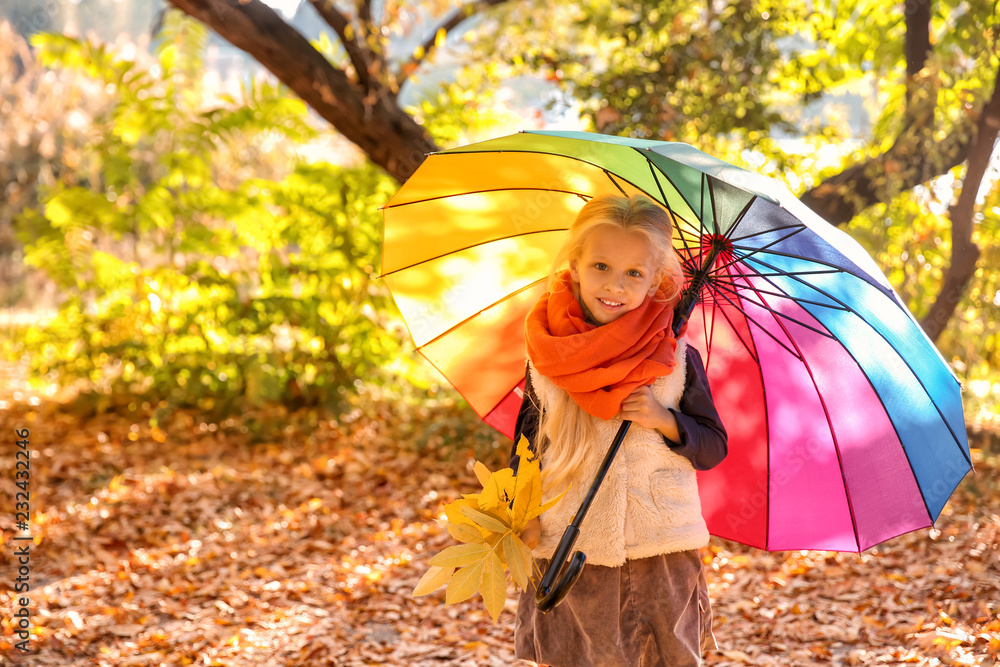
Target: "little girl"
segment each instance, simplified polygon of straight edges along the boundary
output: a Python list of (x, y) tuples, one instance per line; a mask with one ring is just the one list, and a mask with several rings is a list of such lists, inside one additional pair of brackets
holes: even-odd
[[(541, 461), (546, 500), (572, 484), (564, 499), (526, 527), (524, 535), (543, 572), (593, 480), (623, 419), (633, 423), (581, 526), (575, 548), (587, 554), (586, 567), (566, 598), (545, 615), (536, 609), (533, 588), (520, 594), (516, 619), (515, 656), (555, 667), (682, 667), (701, 664), (703, 650), (715, 647), (707, 587), (698, 551), (710, 537), (701, 514), (695, 471), (715, 467), (727, 454), (726, 433), (712, 400), (699, 352), (673, 337), (671, 325), (681, 282), (680, 264), (672, 246), (672, 227), (667, 212), (647, 197), (595, 196), (580, 211), (553, 268), (547, 291), (530, 311), (525, 324), (528, 359), (525, 389), (514, 441), (524, 434)], [(512, 451), (511, 467), (516, 469), (517, 458)]]

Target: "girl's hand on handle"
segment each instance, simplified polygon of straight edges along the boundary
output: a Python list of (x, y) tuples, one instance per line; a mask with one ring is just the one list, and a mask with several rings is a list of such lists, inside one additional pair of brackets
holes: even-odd
[(670, 411), (658, 402), (649, 386), (643, 386), (635, 389), (623, 400), (620, 415), (623, 420), (629, 420), (643, 427), (658, 430), (664, 435), (674, 440), (678, 438), (676, 419)]
[(535, 548), (540, 538), (541, 527), (540, 526), (540, 520), (536, 517), (527, 522), (523, 531), (520, 536), (520, 539), (531, 549)]

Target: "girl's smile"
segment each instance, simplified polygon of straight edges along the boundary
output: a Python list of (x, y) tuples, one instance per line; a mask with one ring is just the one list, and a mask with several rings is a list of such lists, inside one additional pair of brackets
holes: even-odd
[(650, 243), (641, 232), (629, 231), (610, 226), (601, 226), (588, 238), (578, 257), (570, 260), (571, 277), (578, 290), (577, 297), (585, 313), (595, 324), (608, 324), (641, 305), (647, 296), (654, 294), (659, 284), (656, 268), (656, 257)]
[(611, 312), (615, 312), (620, 309), (625, 305), (624, 302), (614, 302), (604, 299), (598, 298), (598, 302), (603, 306), (605, 310), (609, 310)]

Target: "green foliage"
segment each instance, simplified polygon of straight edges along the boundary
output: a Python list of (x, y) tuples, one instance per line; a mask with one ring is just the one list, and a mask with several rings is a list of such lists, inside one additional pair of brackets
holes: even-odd
[(456, 80), (443, 82), (423, 91), (420, 100), (405, 110), (419, 123), (425, 126), (437, 144), (449, 147), (467, 144), (503, 133), (503, 128), (517, 124), (519, 119), (492, 96), (490, 81), (491, 73), (485, 68), (469, 69), (456, 72)]
[(792, 34), (806, 12), (803, 3), (778, 3), (741, 0), (720, 4), (697, 5), (680, 3), (591, 0), (552, 8), (550, 3), (518, 3), (507, 8), (500, 31), (489, 25), (478, 37), (486, 38), (484, 49), (499, 49), (517, 66), (542, 73), (579, 101), (597, 132), (696, 143), (702, 138), (776, 128), (791, 129), (775, 100), (784, 83), (774, 75), (783, 58), (777, 41)]
[(169, 12), (153, 68), (121, 59), (107, 48), (59, 35), (39, 35), (33, 40), (42, 61), (54, 69), (75, 70), (117, 93), (108, 113), (98, 119), (86, 160), (75, 169), (90, 175), (75, 186), (61, 181), (44, 193), (41, 207), (27, 210), (17, 222), (17, 235), (25, 247), (25, 262), (46, 272), (65, 296), (57, 317), (46, 327), (32, 327), (4, 346), (9, 354), (29, 357), (34, 372), (66, 384), (84, 380), (105, 393), (118, 390), (224, 412), (270, 400), (307, 404), (338, 404), (358, 380), (381, 380), (402, 350), (386, 315), (392, 301), (373, 275), (380, 262), (381, 218), (378, 208), (395, 190), (394, 182), (369, 165), (347, 168), (321, 162), (299, 163), (270, 179), (258, 175), (286, 145), (317, 137), (307, 122), (305, 105), (274, 84), (255, 82), (243, 87), (243, 100), (206, 104), (201, 86), (206, 31), (202, 25)]

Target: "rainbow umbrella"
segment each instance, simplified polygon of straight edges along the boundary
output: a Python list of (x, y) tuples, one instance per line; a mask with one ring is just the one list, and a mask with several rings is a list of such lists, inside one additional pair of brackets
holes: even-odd
[(697, 299), (686, 336), (705, 361), (713, 395), (729, 435), (729, 457), (715, 469), (698, 473), (702, 507), (711, 534), (769, 550), (811, 549), (859, 552), (890, 538), (932, 524), (971, 465), (958, 380), (873, 261), (855, 241), (820, 218), (777, 182), (720, 161), (688, 145), (573, 132), (525, 132), (432, 154), (384, 207), (385, 236), (382, 272), (420, 352), (449, 379), (487, 423), (512, 438), (525, 374), (524, 317), (544, 289), (551, 261), (578, 209), (591, 197), (607, 193), (646, 194), (668, 209), (675, 225), (676, 246)]

